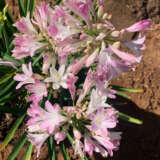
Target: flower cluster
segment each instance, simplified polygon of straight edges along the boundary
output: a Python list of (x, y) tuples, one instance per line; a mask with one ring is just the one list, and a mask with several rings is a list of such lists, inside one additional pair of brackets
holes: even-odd
[[(34, 17), (31, 19), (29, 13), (13, 25), (20, 31), (15, 34), (15, 38), (13, 42), (15, 47), (12, 56), (19, 60), (23, 59), (22, 72), (15, 75), (14, 80), (19, 82), (16, 89), (20, 89), (24, 85), (29, 95), (28, 100), (31, 104), (27, 112), (29, 117), (27, 124), (28, 128), (28, 136), (30, 141), (38, 148), (38, 156), (42, 145), (49, 136), (53, 136), (55, 140), (58, 144), (66, 138), (66, 135), (69, 131), (74, 137), (72, 144), (75, 153), (83, 157), (87, 154), (92, 156), (94, 151), (105, 157), (113, 155), (113, 151), (117, 150), (119, 145), (121, 132), (114, 131), (118, 121), (117, 111), (111, 105), (106, 102), (108, 98), (115, 98), (116, 91), (110, 87), (111, 80), (120, 76), (122, 72), (126, 72), (134, 68), (134, 64), (139, 63), (142, 56), (140, 52), (145, 48), (144, 41), (146, 37), (140, 33), (136, 40), (128, 41), (123, 41), (123, 35), (129, 32), (138, 32), (144, 30), (150, 29), (151, 19), (143, 20), (127, 28), (118, 31), (109, 20), (111, 16), (107, 13), (104, 13), (104, 7), (103, 0), (95, 1), (93, 4), (91, 0), (64, 0), (61, 5), (52, 7), (48, 4), (44, 3), (37, 7), (34, 13)], [(128, 47), (133, 54), (127, 53), (120, 50), (121, 45)]]

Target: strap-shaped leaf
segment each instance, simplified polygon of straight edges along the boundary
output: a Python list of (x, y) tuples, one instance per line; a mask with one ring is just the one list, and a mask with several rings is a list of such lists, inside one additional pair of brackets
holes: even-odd
[[(16, 63), (20, 63), (20, 61), (15, 59), (9, 55), (4, 55), (3, 59), (6, 61), (15, 62)], [(10, 45), (10, 46), (12, 50), (13, 44)]]
[(29, 11), (30, 13), (30, 2), (33, 0), (24, 0), (24, 4), (25, 14), (25, 17)]
[(7, 9), (7, 17), (8, 21), (12, 24), (14, 23), (14, 19), (12, 15), (10, 10), (9, 9), (8, 7)]
[(56, 151), (56, 145), (54, 140), (52, 136), (50, 136), (47, 140), (48, 147), (49, 157), (50, 160), (57, 160)]
[(31, 0), (30, 3), (30, 16), (32, 19), (33, 15), (35, 8), (36, 4), (36, 0)]
[(2, 11), (5, 6), (5, 0), (0, 0), (0, 11)]
[(0, 99), (0, 103), (4, 102), (10, 99), (12, 95), (11, 91), (10, 93), (7, 94), (1, 98)]
[(55, 5), (59, 5), (63, 0), (57, 0), (55, 4)]
[(143, 92), (143, 90), (138, 88), (134, 89), (136, 88), (128, 88), (117, 86), (113, 85), (115, 86), (112, 86), (112, 88), (119, 91), (130, 92), (138, 93)]
[(12, 139), (13, 138), (16, 131), (22, 122), (25, 116), (25, 114), (24, 114), (20, 116), (15, 122), (8, 134), (5, 138), (1, 145), (0, 146), (0, 150), (3, 150), (8, 144)]
[(29, 142), (27, 146), (27, 147), (23, 160), (30, 160), (31, 159), (32, 151), (32, 147), (33, 145)]
[(125, 98), (130, 99), (132, 98), (128, 95), (119, 91), (116, 91), (116, 94)]
[(9, 53), (9, 39), (5, 28), (5, 24), (2, 28), (2, 32), (1, 30), (2, 34), (2, 39), (8, 53)]
[(6, 82), (11, 78), (12, 78), (12, 77), (14, 74), (14, 72), (7, 74), (2, 77), (0, 77), (0, 85)]
[(143, 124), (143, 121), (140, 120), (132, 117), (123, 113), (119, 112), (118, 113), (118, 114), (120, 118), (129, 122), (134, 123), (139, 125)]
[(4, 95), (5, 94), (7, 93), (5, 92), (9, 92), (12, 87), (15, 83), (15, 81), (13, 79), (4, 89), (0, 91), (0, 97)]
[(9, 156), (8, 156), (7, 160), (14, 160), (18, 154), (19, 152), (26, 142), (28, 138), (26, 133), (24, 133), (15, 146), (13, 150)]
[(71, 160), (66, 150), (66, 148), (63, 141), (62, 143), (61, 141), (60, 146), (60, 148), (64, 158), (64, 160)]
[(25, 10), (24, 5), (22, 1), (23, 0), (18, 0), (18, 4), (20, 13), (21, 16), (25, 16)]

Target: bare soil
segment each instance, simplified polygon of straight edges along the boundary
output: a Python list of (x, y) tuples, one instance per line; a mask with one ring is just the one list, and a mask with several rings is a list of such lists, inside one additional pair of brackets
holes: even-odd
[[(147, 48), (143, 53), (143, 59), (141, 63), (136, 66), (136, 70), (128, 73), (124, 75), (120, 78), (116, 80), (113, 80), (113, 84), (122, 86), (127, 87), (136, 88), (140, 88), (145, 91), (142, 93), (134, 93), (130, 94), (131, 98), (130, 100), (126, 100), (119, 98), (120, 102), (125, 102), (125, 105), (121, 106), (117, 106), (117, 109), (126, 113), (132, 116), (143, 120), (143, 125), (137, 125), (131, 124), (121, 120), (118, 127), (123, 133), (120, 148), (118, 152), (115, 152), (114, 156), (106, 159), (111, 160), (160, 160), (160, 24), (158, 24), (160, 20), (160, 0), (105, 0), (105, 8), (107, 12), (112, 14), (112, 21), (118, 29), (124, 28), (134, 23), (139, 20), (147, 18), (151, 18), (153, 21), (152, 30), (145, 33), (147, 38), (146, 43)], [(12, 120), (6, 120), (5, 116), (1, 114), (0, 121), (0, 141), (2, 141), (14, 119), (13, 117), (9, 118)], [(5, 150), (0, 153), (0, 160), (6, 160), (8, 155), (11, 151), (16, 140), (16, 138)], [(39, 160), (48, 160), (47, 147), (43, 145), (41, 154)], [(13, 0), (9, 3), (14, 15), (17, 15), (17, 7), (16, 0)], [(16, 160), (23, 160), (23, 154), (25, 150), (22, 150)], [(75, 160), (76, 158), (73, 154), (72, 150), (68, 149), (68, 151), (73, 158), (71, 159)], [(33, 152), (32, 160), (36, 160), (36, 149)], [(103, 160), (103, 158), (96, 155), (95, 160)], [(58, 160), (63, 160), (62, 156), (59, 152), (58, 157)], [(131, 39), (132, 35), (126, 38)], [(57, 153), (59, 151), (57, 148)]]

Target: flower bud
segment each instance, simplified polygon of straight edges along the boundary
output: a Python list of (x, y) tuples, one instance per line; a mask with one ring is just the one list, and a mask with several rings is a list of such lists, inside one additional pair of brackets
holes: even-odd
[(97, 16), (99, 17), (97, 18), (101, 18), (104, 12), (104, 7), (101, 5), (98, 10)]
[(120, 31), (113, 31), (111, 34), (112, 37), (119, 37), (120, 33)]
[(107, 18), (107, 19), (111, 19), (112, 17), (112, 15), (110, 13)]
[(120, 42), (118, 41), (114, 43), (113, 44), (112, 46), (116, 48), (119, 48), (120, 46)]
[(103, 24), (99, 23), (98, 25), (97, 23), (97, 29), (103, 29)]
[(74, 137), (79, 140), (80, 140), (82, 136), (80, 132), (76, 129), (74, 127), (73, 131)]
[(105, 20), (107, 19), (108, 15), (108, 13), (104, 13), (102, 18)]

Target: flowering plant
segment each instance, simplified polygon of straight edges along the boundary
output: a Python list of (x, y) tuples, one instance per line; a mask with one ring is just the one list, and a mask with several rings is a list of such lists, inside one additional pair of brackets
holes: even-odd
[[(73, 147), (74, 153), (78, 155), (83, 159), (87, 159), (87, 155), (92, 156), (94, 152), (100, 153), (103, 157), (112, 156), (114, 151), (118, 149), (121, 137), (121, 132), (115, 131), (118, 121), (118, 117), (126, 119), (133, 122), (142, 123), (135, 119), (117, 111), (112, 103), (109, 103), (109, 99), (115, 99), (117, 95), (125, 95), (119, 91), (140, 91), (138, 90), (122, 88), (111, 85), (111, 80), (120, 77), (121, 73), (134, 69), (134, 64), (140, 63), (142, 56), (140, 52), (145, 49), (144, 41), (146, 36), (139, 32), (137, 39), (129, 41), (123, 40), (124, 35), (130, 32), (138, 32), (150, 29), (151, 20), (149, 19), (140, 21), (133, 25), (119, 31), (114, 26), (110, 21), (111, 15), (104, 11), (104, 2), (101, 0), (94, 1), (88, 0), (68, 0), (58, 1), (59, 5), (52, 5), (44, 3), (36, 7), (34, 12), (34, 3), (26, 0), (24, 3), (20, 0), (19, 3), (22, 18), (13, 25), (15, 27), (10, 27), (13, 31), (14, 35), (14, 39), (10, 39), (11, 45), (7, 46), (7, 34), (5, 28), (10, 21), (3, 20), (2, 29), (2, 39), (6, 47), (6, 53), (1, 55), (0, 64), (12, 68), (5, 79), (1, 79), (1, 84), (8, 82), (13, 78), (15, 80), (10, 83), (9, 89), (16, 84), (16, 90), (20, 90), (24, 94), (20, 95), (15, 92), (16, 96), (25, 97), (26, 107), (20, 107), (19, 113), (24, 113), (18, 120), (14, 129), (22, 122), (26, 112), (28, 116), (26, 133), (23, 137), (23, 145), (27, 139), (30, 141), (26, 157), (31, 154), (32, 145), (36, 146), (37, 150), (37, 158), (39, 155), (41, 146), (47, 141), (50, 145), (51, 153), (51, 157), (55, 158), (55, 143), (60, 144), (64, 156), (70, 159), (65, 149), (64, 140), (68, 139)], [(127, 53), (121, 50), (121, 46), (128, 47), (132, 53)], [(4, 96), (9, 90), (5, 90), (0, 96)], [(2, 106), (7, 102), (1, 98)], [(2, 143), (1, 149), (5, 147), (6, 143)], [(11, 94), (6, 96), (10, 97), (13, 93), (8, 93)]]

